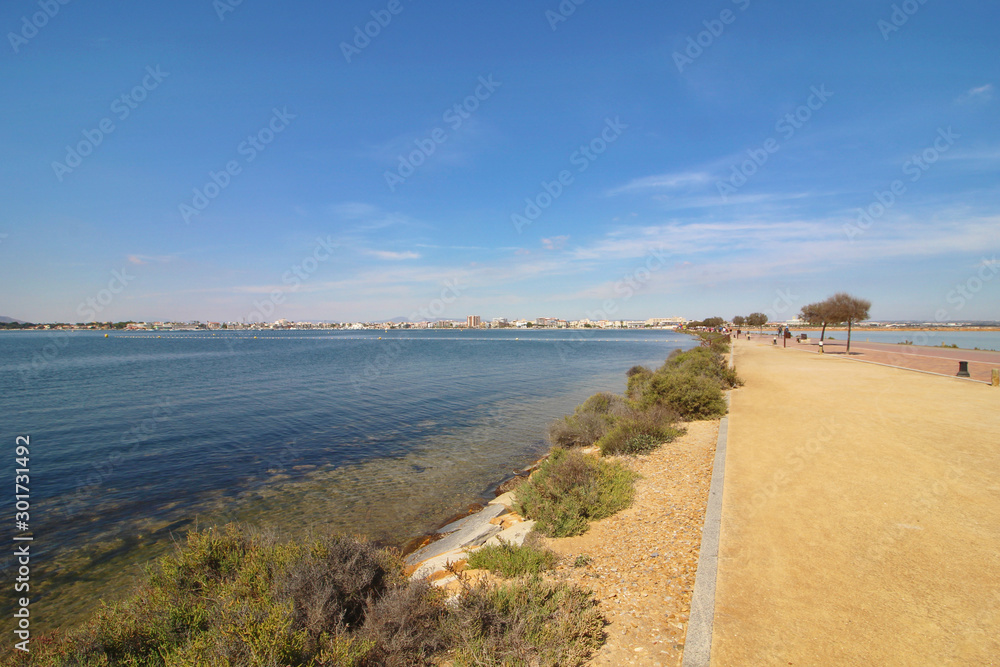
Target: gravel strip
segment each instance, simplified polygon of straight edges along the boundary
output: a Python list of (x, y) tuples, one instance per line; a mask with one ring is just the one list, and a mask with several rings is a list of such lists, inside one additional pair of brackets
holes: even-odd
[[(606, 626), (607, 642), (589, 664), (680, 666), (696, 571), (719, 426), (719, 421), (689, 423), (686, 435), (648, 455), (621, 459), (642, 476), (636, 486), (636, 497), (633, 506), (613, 517), (594, 523), (584, 536), (546, 540), (546, 545), (562, 557), (555, 576), (593, 590), (610, 625)], [(579, 556), (590, 560), (586, 565), (574, 566)]]

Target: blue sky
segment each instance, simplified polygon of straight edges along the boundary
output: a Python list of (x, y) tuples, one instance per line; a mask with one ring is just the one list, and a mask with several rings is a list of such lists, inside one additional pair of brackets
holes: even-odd
[(993, 2), (843, 0), (836, 3), (736, 0), (694, 3), (559, 1), (506, 3), (394, 0), (280, 3), (257, 0), (118, 1), (12, 0), (0, 9), (1, 48), (0, 314), (31, 321), (245, 319), (371, 320), (431, 313), (443, 317), (726, 317), (761, 310), (783, 320), (804, 304), (843, 290), (871, 299), (875, 319), (999, 319), (1000, 173), (1000, 7)]

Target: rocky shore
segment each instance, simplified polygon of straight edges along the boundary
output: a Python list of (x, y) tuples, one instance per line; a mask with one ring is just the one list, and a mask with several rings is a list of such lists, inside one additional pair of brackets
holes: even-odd
[[(543, 540), (560, 558), (558, 566), (546, 576), (593, 590), (608, 623), (606, 643), (590, 662), (594, 665), (680, 665), (698, 557), (719, 424), (718, 420), (686, 423), (687, 434), (645, 456), (618, 458), (639, 474), (633, 506), (611, 517), (594, 523), (583, 536)], [(520, 546), (535, 524), (514, 511), (515, 490), (500, 495), (479, 511), (445, 525), (428, 542), (405, 557), (411, 578), (428, 580), (456, 594), (460, 588), (459, 576), (473, 582), (492, 577), (488, 572), (466, 569), (467, 556), (479, 547), (504, 541)]]

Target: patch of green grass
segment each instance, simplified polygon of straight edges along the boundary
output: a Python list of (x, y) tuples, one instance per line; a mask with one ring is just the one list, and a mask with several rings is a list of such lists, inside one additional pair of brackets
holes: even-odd
[(549, 537), (559, 537), (583, 534), (591, 521), (605, 518), (629, 506), (634, 496), (633, 484), (637, 475), (618, 463), (611, 463), (570, 450), (555, 449), (550, 456), (518, 491), (517, 510), (525, 517), (536, 520), (535, 530)]
[(553, 567), (557, 560), (556, 554), (549, 550), (534, 545), (528, 542), (518, 547), (508, 542), (501, 541), (499, 545), (492, 545), (484, 546), (472, 552), (468, 559), (468, 567), (472, 569), (485, 569), (505, 577), (516, 577), (526, 575), (538, 574)]

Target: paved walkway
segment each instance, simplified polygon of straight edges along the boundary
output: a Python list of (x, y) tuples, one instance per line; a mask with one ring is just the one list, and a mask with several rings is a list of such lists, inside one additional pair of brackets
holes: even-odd
[(804, 354), (742, 341), (735, 344), (736, 365), (747, 386), (732, 393), (711, 662), (712, 666), (802, 665), (1000, 665), (1000, 387), (867, 364), (848, 363), (832, 355)]
[[(953, 376), (957, 374), (960, 361), (967, 361), (971, 379), (990, 383), (992, 369), (1000, 367), (1000, 352), (866, 342), (862, 333), (852, 336), (850, 358)], [(836, 340), (824, 340), (824, 354), (846, 356), (846, 332), (835, 332)], [(798, 342), (794, 339), (787, 341), (787, 348), (800, 351), (819, 352), (818, 337), (804, 342)], [(773, 346), (774, 335), (754, 335), (750, 342), (759, 345)], [(777, 339), (777, 347), (782, 347), (782, 339)]]

